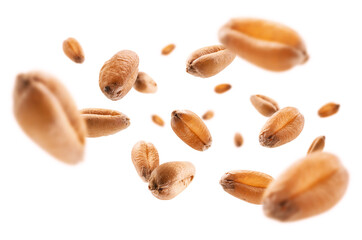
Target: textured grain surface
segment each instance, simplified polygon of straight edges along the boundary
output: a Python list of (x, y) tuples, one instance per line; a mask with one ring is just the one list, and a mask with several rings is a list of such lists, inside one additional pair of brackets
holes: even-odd
[(199, 49), (192, 53), (189, 57), (186, 63), (186, 72), (187, 72), (195, 76), (203, 78), (207, 78), (215, 75), (220, 72), (228, 66), (234, 59), (236, 55), (221, 45), (213, 45), (215, 46), (210, 46)]
[(136, 80), (138, 74), (138, 70), (139, 60), (138, 56), (135, 52), (128, 50), (122, 50), (114, 55), (112, 58), (105, 62), (103, 66), (100, 71), (99, 80), (99, 87), (106, 97), (114, 101), (118, 100), (124, 97), (130, 90), (133, 86)]
[(282, 221), (291, 221), (298, 220), (316, 215), (324, 212), (333, 207), (343, 196), (347, 188), (349, 176), (347, 171), (336, 156), (332, 154), (323, 152), (317, 152), (308, 155), (304, 158), (296, 162), (291, 166), (274, 181), (271, 184), (266, 191), (263, 200), (263, 205), (264, 213), (269, 217)]
[(267, 174), (255, 171), (245, 170), (237, 170), (233, 171), (230, 171), (224, 174), (219, 182), (225, 191), (235, 197), (251, 203), (257, 204), (261, 204), (263, 195), (268, 185), (272, 182), (273, 178)]
[(72, 38), (67, 38), (63, 43), (63, 50), (67, 57), (73, 61), (77, 63), (83, 63), (85, 59), (83, 50), (80, 44), (76, 39)]
[(148, 143), (144, 141), (139, 141), (133, 147), (131, 155), (132, 161), (135, 167), (138, 174), (144, 182), (148, 182), (150, 178), (152, 171), (159, 166), (159, 155), (157, 150), (153, 144), (152, 143)]
[(328, 117), (337, 113), (341, 105), (334, 103), (331, 102), (324, 105), (319, 109), (318, 114), (321, 117)]
[(168, 162), (161, 165), (154, 170), (151, 175), (149, 182), (149, 189), (153, 195), (159, 199), (164, 200), (169, 200), (175, 197), (179, 194), (190, 184), (194, 177), (195, 173), (195, 168), (192, 163), (188, 162)]
[(125, 129), (130, 126), (130, 119), (124, 114), (120, 112), (114, 110), (94, 108), (88, 108), (80, 110), (82, 117), (85, 121), (87, 126), (87, 137), (99, 137), (114, 134), (120, 131)]
[(155, 93), (157, 90), (157, 84), (149, 75), (144, 72), (139, 72), (137, 78), (133, 87), (138, 91), (142, 93)]
[(287, 143), (295, 139), (301, 132), (304, 126), (304, 118), (302, 114), (296, 108), (292, 107), (287, 107), (280, 110), (270, 117), (262, 129), (259, 136), (259, 141), (262, 146), (273, 148), (271, 147), (277, 147)]
[(250, 98), (250, 100), (255, 109), (264, 116), (269, 117), (279, 110), (279, 107), (276, 101), (266, 96), (260, 95), (252, 95)]
[(171, 117), (171, 127), (178, 137), (188, 145), (196, 150), (201, 151), (205, 151), (210, 147), (212, 142), (212, 138), (210, 133), (207, 127), (200, 117), (199, 117), (194, 113), (188, 110), (177, 110), (172, 112)]
[(72, 98), (64, 86), (54, 77), (42, 72), (35, 71), (17, 75), (14, 92), (14, 115), (20, 126), (29, 137), (41, 147), (56, 158), (68, 164), (75, 164), (82, 161), (85, 143), (86, 129), (85, 124)]
[(313, 153), (314, 152), (323, 151), (325, 144), (325, 136), (320, 136), (316, 138), (312, 143), (309, 149), (308, 150), (307, 154)]
[(306, 51), (305, 45), (302, 39), (295, 31), (288, 27), (279, 23), (260, 19), (246, 18), (234, 18), (225, 24), (219, 31), (219, 39), (221, 43), (231, 51), (248, 61), (262, 68), (273, 71), (282, 71), (287, 70), (298, 64), (302, 64), (308, 60), (308, 55)]

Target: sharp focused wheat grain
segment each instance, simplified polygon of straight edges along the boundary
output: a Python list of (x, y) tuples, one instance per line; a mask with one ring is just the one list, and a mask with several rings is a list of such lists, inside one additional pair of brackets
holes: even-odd
[(20, 126), (29, 137), (41, 147), (56, 158), (68, 164), (75, 164), (81, 161), (83, 157), (85, 143), (86, 127), (84, 122), (72, 98), (64, 86), (54, 77), (42, 72), (35, 71), (17, 75), (14, 91), (14, 115)]
[(313, 153), (314, 152), (323, 151), (325, 144), (325, 136), (320, 136), (316, 138), (312, 143), (309, 149), (308, 150), (307, 154)]
[(347, 188), (349, 176), (347, 171), (336, 156), (332, 154), (323, 152), (317, 152), (308, 155), (304, 158), (296, 162), (283, 173), (274, 181), (270, 185), (267, 189), (263, 198), (263, 205), (264, 213), (269, 217), (282, 221), (291, 221), (298, 220), (316, 215), (324, 212), (333, 207), (343, 196)]
[(114, 134), (120, 131), (125, 129), (130, 126), (130, 119), (124, 114), (120, 112), (114, 110), (94, 108), (81, 109), (80, 112), (87, 125), (87, 137), (99, 137)]
[(284, 25), (270, 21), (260, 19), (246, 18), (233, 18), (221, 28), (219, 32), (219, 39), (221, 43), (231, 51), (248, 61), (262, 68), (273, 71), (282, 71), (287, 70), (296, 65), (305, 63), (309, 58), (303, 41), (299, 35), (292, 29)]
[(328, 103), (324, 105), (319, 109), (318, 114), (321, 117), (328, 117), (337, 113), (340, 107), (340, 105), (335, 103)]
[(139, 60), (138, 56), (135, 52), (128, 50), (124, 50), (115, 54), (112, 58), (105, 62), (103, 66), (100, 71), (99, 80), (99, 87), (106, 97), (114, 101), (118, 100), (124, 97), (130, 90), (133, 86), (136, 80), (138, 74), (138, 70)]
[(188, 162), (167, 162), (157, 167), (151, 174), (149, 181), (149, 189), (153, 195), (159, 199), (164, 200), (169, 200), (173, 198), (179, 194), (190, 184), (194, 177), (195, 173), (195, 168), (192, 163)]
[(143, 141), (138, 141), (134, 146), (132, 150), (131, 156), (132, 160), (133, 163), (139, 176), (141, 177), (144, 182), (148, 182), (150, 178), (152, 171), (159, 166), (159, 155), (157, 150), (153, 144), (151, 143), (147, 143)]
[(188, 145), (196, 150), (201, 151), (205, 151), (211, 146), (212, 140), (211, 134), (205, 124), (200, 117), (199, 117), (194, 113), (188, 110), (177, 110), (172, 112), (171, 117), (171, 127), (178, 137)]
[(237, 170), (228, 172), (221, 177), (220, 183), (224, 190), (228, 193), (235, 197), (254, 204), (261, 204), (263, 195), (266, 189), (273, 179), (272, 177), (264, 173), (254, 171), (244, 170)]
[(278, 106), (277, 102), (270, 98), (262, 95), (252, 95), (250, 98), (250, 100), (255, 109), (264, 116), (269, 117), (279, 110), (279, 106)]
[(210, 46), (199, 49), (192, 53), (189, 57), (186, 63), (186, 72), (187, 72), (195, 76), (203, 78), (207, 78), (215, 75), (220, 72), (228, 66), (234, 59), (236, 55), (221, 45), (216, 45), (214, 46)]
[(262, 146), (269, 147), (271, 148), (280, 146), (293, 140), (300, 134), (304, 126), (304, 118), (302, 114), (296, 108), (292, 107), (287, 107), (280, 110), (271, 116), (263, 127), (260, 133), (259, 137), (259, 141)]
[(63, 50), (67, 57), (73, 61), (77, 63), (83, 63), (85, 58), (84, 59), (84, 54), (83, 50), (81, 46), (77, 40), (73, 38), (67, 38), (63, 43)]

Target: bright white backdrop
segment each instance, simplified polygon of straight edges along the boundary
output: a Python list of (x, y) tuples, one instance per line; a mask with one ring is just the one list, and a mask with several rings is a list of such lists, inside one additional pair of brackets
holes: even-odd
[[(301, 1), (195, 1), (83, 1), (1, 1), (0, 6), (0, 77), (2, 85), (0, 92), (1, 103), (0, 214), (0, 239), (69, 239), (252, 239), (361, 239), (360, 223), (361, 207), (361, 165), (360, 141), (362, 117), (360, 109), (361, 99), (360, 95), (362, 39), (360, 35), (362, 18), (358, 1)], [(12, 114), (12, 91), (16, 74), (35, 69), (44, 70), (58, 77), (69, 89), (79, 108), (98, 107), (119, 110), (131, 118), (131, 127), (112, 136), (87, 140), (85, 161), (76, 166), (68, 166), (54, 159), (38, 147), (21, 131)], [(246, 169), (264, 172), (276, 177), (294, 161), (304, 156), (311, 142), (319, 135), (326, 135), (326, 150), (339, 156), (350, 173), (350, 185), (343, 200), (330, 211), (316, 217), (293, 223), (281, 223), (264, 217), (261, 206), (246, 203), (224, 192), (218, 182), (222, 175), (229, 170)], [(201, 47), (218, 44), (217, 31), (231, 17), (239, 16), (263, 18), (283, 23), (295, 29), (305, 40), (310, 57), (309, 63), (282, 73), (273, 73), (258, 68), (238, 58), (220, 74), (208, 79), (197, 78), (185, 73), (185, 61), (190, 53)], [(161, 163), (172, 161), (190, 161), (196, 166), (196, 176), (190, 186), (172, 201), (162, 201), (153, 197), (136, 173), (130, 158), (132, 146), (139, 140), (151, 141), (158, 148)], [(157, 94), (146, 95), (132, 90), (120, 101), (112, 102), (103, 95), (98, 86), (98, 74), (103, 63), (121, 49), (131, 49), (140, 56), (140, 70), (148, 73), (159, 85)], [(298, 108), (306, 120), (304, 130), (297, 139), (279, 148), (269, 149), (261, 147), (258, 142), (258, 133), (267, 119), (256, 112), (249, 100), (251, 94), (263, 94), (273, 98), (283, 107), (293, 106)], [(207, 123), (214, 140), (211, 148), (205, 152), (195, 151), (182, 142), (173, 132), (170, 126), (170, 113), (176, 109), (189, 109), (200, 115), (209, 109), (215, 110), (215, 117)], [(62, 41), (71, 36), (79, 40), (85, 52), (85, 62), (80, 65), (71, 62), (62, 51)], [(337, 115), (324, 119), (317, 117), (318, 108), (329, 101), (340, 103), (342, 107)], [(220, 83), (230, 83), (234, 87), (228, 92), (219, 96), (213, 92), (214, 86)], [(239, 149), (233, 145), (233, 134), (239, 130), (245, 138), (245, 144)], [(170, 43), (176, 43), (176, 49), (168, 56), (160, 56), (161, 48)], [(151, 122), (151, 114), (158, 114), (165, 120), (166, 126), (162, 128)]]

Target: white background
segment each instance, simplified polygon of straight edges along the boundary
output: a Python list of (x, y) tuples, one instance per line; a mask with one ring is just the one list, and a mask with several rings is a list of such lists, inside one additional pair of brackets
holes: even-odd
[[(0, 215), (0, 239), (68, 239), (289, 239), (361, 239), (361, 144), (362, 124), (361, 103), (361, 29), (362, 17), (358, 1), (195, 1), (102, 1), (94, 2), (58, 1), (0, 1), (0, 96), (1, 100)], [(58, 77), (70, 91), (79, 108), (95, 107), (115, 109), (131, 117), (131, 127), (114, 135), (87, 140), (85, 160), (79, 165), (69, 166), (51, 157), (28, 138), (16, 123), (12, 111), (12, 94), (15, 75), (35, 69), (43, 70)], [(265, 217), (261, 206), (246, 203), (224, 192), (219, 184), (220, 177), (229, 170), (245, 169), (260, 171), (276, 177), (294, 161), (304, 156), (314, 138), (321, 135), (326, 135), (326, 151), (337, 154), (350, 173), (350, 184), (344, 197), (333, 209), (319, 216), (292, 223), (282, 223)], [(306, 64), (282, 73), (274, 73), (258, 68), (239, 58), (218, 75), (207, 79), (197, 78), (185, 73), (185, 62), (190, 53), (201, 47), (218, 44), (217, 32), (230, 18), (239, 16), (263, 18), (286, 24), (296, 30), (305, 40), (310, 59)], [(151, 141), (158, 149), (161, 163), (172, 161), (190, 161), (196, 166), (196, 176), (188, 188), (171, 201), (159, 201), (148, 191), (147, 186), (138, 176), (131, 161), (131, 149), (138, 140)], [(140, 71), (146, 71), (158, 84), (158, 93), (146, 95), (132, 90), (120, 101), (112, 102), (103, 95), (98, 86), (99, 71), (105, 61), (124, 48), (135, 51), (140, 57)], [(274, 149), (263, 148), (258, 142), (258, 134), (267, 119), (261, 115), (252, 107), (248, 97), (254, 94), (263, 94), (276, 100), (281, 107), (296, 106), (305, 117), (304, 129), (298, 138), (287, 144)], [(174, 134), (170, 126), (170, 114), (175, 109), (189, 109), (200, 115), (210, 109), (215, 110), (215, 118), (206, 122), (213, 137), (213, 144), (209, 150), (201, 152), (191, 149)], [(85, 62), (80, 65), (69, 60), (62, 51), (62, 41), (69, 37), (75, 37), (81, 44), (85, 52)], [(326, 119), (318, 118), (317, 111), (322, 105), (331, 101), (341, 104), (339, 113)], [(222, 95), (214, 94), (213, 87), (220, 83), (229, 83), (233, 85), (230, 91)], [(235, 131), (241, 132), (246, 141), (241, 148), (234, 147), (233, 138)], [(168, 57), (160, 54), (161, 48), (170, 43), (176, 43), (176, 49)], [(161, 128), (151, 121), (151, 114), (158, 114), (166, 121), (165, 127)]]

